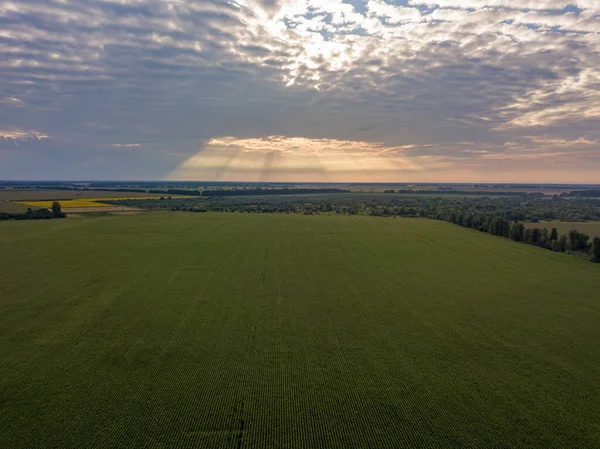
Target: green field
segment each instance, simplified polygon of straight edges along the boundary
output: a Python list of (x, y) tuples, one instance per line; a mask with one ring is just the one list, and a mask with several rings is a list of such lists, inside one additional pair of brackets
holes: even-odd
[(350, 216), (300, 215), (146, 213), (137, 215), (0, 223), (0, 448), (182, 448), (189, 447), (276, 448), (386, 447), (393, 448), (600, 448), (600, 266), (582, 260), (437, 221)]
[[(0, 212), (13, 213), (25, 213), (29, 207), (27, 205), (14, 202), (6, 200), (0, 200)], [(32, 209), (38, 209), (33, 207), (32, 207)]]
[(600, 237), (600, 222), (596, 221), (586, 222), (565, 222), (556, 221), (552, 222), (524, 223), (527, 228), (539, 228), (541, 229), (546, 228), (550, 230), (553, 228), (557, 228), (558, 233), (568, 235), (569, 230), (573, 229), (587, 234), (591, 237)]

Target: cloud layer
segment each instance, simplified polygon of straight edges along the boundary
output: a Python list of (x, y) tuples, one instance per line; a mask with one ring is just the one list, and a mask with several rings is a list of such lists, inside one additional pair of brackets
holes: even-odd
[[(600, 3), (596, 0), (517, 0), (299, 1), (248, 0), (228, 1), (84, 0), (32, 0), (27, 2), (5, 1), (0, 4), (0, 116), (5, 130), (0, 135), (0, 178), (161, 178), (172, 176), (195, 179), (213, 176), (271, 180), (327, 177), (331, 181), (369, 178), (391, 180), (475, 180), (600, 182), (600, 118)], [(231, 167), (223, 161), (238, 152)], [(270, 155), (266, 170), (261, 164), (264, 154)], [(331, 156), (342, 147), (345, 157)], [(229, 176), (214, 167), (229, 167)]]

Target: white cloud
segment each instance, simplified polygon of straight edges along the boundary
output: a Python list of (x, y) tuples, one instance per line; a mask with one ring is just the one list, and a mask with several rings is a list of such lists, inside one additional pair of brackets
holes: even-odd
[(423, 5), (432, 6), (449, 7), (465, 9), (469, 8), (476, 9), (488, 6), (501, 7), (529, 10), (543, 10), (556, 9), (561, 10), (570, 5), (575, 5), (581, 8), (599, 8), (595, 0), (500, 0), (409, 0), (408, 4), (415, 5)]
[(19, 141), (23, 141), (32, 139), (37, 140), (47, 139), (50, 137), (48, 135), (37, 131), (32, 130), (10, 129), (0, 130), (0, 138), (6, 140)]
[(392, 24), (397, 24), (405, 22), (413, 22), (421, 19), (421, 12), (416, 8), (407, 7), (392, 5), (382, 0), (369, 0), (367, 3), (367, 9), (370, 16), (375, 18), (382, 19)]
[(600, 119), (600, 72), (592, 69), (585, 69), (575, 76), (569, 76), (563, 79), (542, 83), (541, 86), (526, 92), (515, 99), (516, 101), (502, 109), (502, 114), (514, 117), (498, 128), (548, 126), (566, 120), (573, 121), (595, 119)]
[(25, 106), (24, 102), (18, 98), (14, 97), (7, 97), (5, 98), (0, 98), (0, 103), (6, 104), (14, 107), (18, 107), (20, 108)]
[[(397, 92), (394, 82), (400, 77), (411, 78), (447, 67), (467, 67), (474, 59), (484, 60), (486, 65), (515, 73), (517, 84), (489, 86), (490, 95), (499, 89), (511, 90), (520, 84), (524, 87), (518, 92), (508, 94), (515, 100), (501, 106), (512, 108), (520, 102), (526, 103), (541, 91), (555, 89), (558, 82), (597, 77), (600, 62), (600, 4), (592, 0), (412, 0), (405, 6), (394, 5), (382, 0), (368, 0), (364, 15), (342, 0), (308, 0), (265, 3), (255, 0), (240, 0), (231, 3), (137, 0), (118, 2), (34, 2), (25, 4), (8, 1), (0, 5), (0, 13), (8, 18), (20, 16), (38, 17), (43, 23), (39, 26), (16, 20), (3, 32), (8, 39), (0, 47), (6, 57), (0, 66), (40, 83), (95, 80), (117, 80), (129, 64), (155, 59), (158, 73), (169, 68), (217, 67), (227, 64), (250, 64), (264, 69), (285, 85), (328, 90), (348, 90), (349, 85), (360, 85), (362, 89)], [(596, 84), (579, 83), (580, 100), (569, 101), (567, 105), (541, 104), (539, 110), (505, 119), (507, 126), (536, 126), (565, 118), (597, 118), (596, 98), (590, 98)], [(130, 13), (120, 16), (110, 4), (127, 4)], [(545, 68), (548, 73), (532, 80), (532, 67)], [(559, 12), (571, 4), (576, 4), (583, 13)], [(433, 8), (425, 12), (418, 8), (423, 4)], [(135, 60), (135, 54), (155, 53)], [(64, 34), (65, 27), (73, 28)]]

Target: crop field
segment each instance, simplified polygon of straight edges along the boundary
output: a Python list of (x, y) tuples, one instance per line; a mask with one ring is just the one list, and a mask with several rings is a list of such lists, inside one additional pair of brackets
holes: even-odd
[[(84, 191), (74, 190), (46, 190), (24, 189), (4, 189), (0, 191), (0, 212), (19, 213), (26, 212), (28, 207), (35, 209), (44, 208), (51, 209), (53, 201), (59, 201), (63, 209), (67, 212), (80, 212), (85, 210), (82, 208), (94, 208), (109, 207), (114, 210), (114, 205), (102, 203), (104, 201), (118, 199), (151, 199), (160, 198), (160, 194), (152, 194), (137, 192), (112, 192), (104, 190), (88, 190)], [(185, 198), (185, 196), (179, 195), (171, 196), (173, 198)]]
[[(65, 209), (76, 208), (82, 208), (91, 207), (95, 208), (100, 207), (111, 207), (111, 204), (102, 203), (102, 201), (113, 200), (116, 198), (112, 197), (106, 197), (104, 198), (86, 198), (60, 201), (61, 206)], [(51, 208), (54, 201), (50, 200), (51, 201), (20, 201), (19, 204), (39, 208)], [(148, 199), (156, 199), (160, 197), (156, 195), (152, 196), (130, 198), (124, 195), (123, 197), (119, 197), (118, 199), (126, 200), (131, 199), (141, 200)], [(182, 196), (174, 196), (174, 198), (186, 198)]]
[(198, 214), (158, 212), (132, 215), (0, 223), (0, 448), (219, 448), (386, 448), (600, 448), (600, 266), (588, 262), (439, 221), (331, 215)]
[(587, 234), (591, 237), (600, 237), (600, 222), (596, 221), (586, 222), (566, 222), (555, 221), (551, 222), (525, 223), (526, 228), (539, 228), (541, 229), (546, 228), (550, 230), (556, 227), (559, 234), (568, 234), (569, 230), (573, 229)]
[(27, 205), (16, 203), (16, 202), (0, 200), (0, 212), (15, 213), (23, 213), (27, 211), (28, 207)]
[[(86, 207), (100, 207), (111, 206), (108, 204), (102, 204), (100, 199), (76, 199), (72, 200), (63, 200), (59, 202), (63, 208)], [(26, 201), (18, 203), (28, 206), (40, 208), (52, 208), (53, 201)]]
[(4, 200), (9, 201), (25, 201), (29, 202), (40, 201), (47, 201), (76, 199), (80, 199), (135, 198), (160, 197), (161, 195), (150, 194), (142, 192), (115, 192), (104, 190), (55, 190), (17, 189), (0, 189), (0, 201)]

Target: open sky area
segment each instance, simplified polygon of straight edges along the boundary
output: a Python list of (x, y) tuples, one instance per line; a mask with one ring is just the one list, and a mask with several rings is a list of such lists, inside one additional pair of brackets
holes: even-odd
[(600, 183), (600, 0), (325, 0), (291, 1), (261, 0), (95, 0), (4, 0), (0, 2), (0, 179), (159, 179), (244, 181), (515, 182)]

